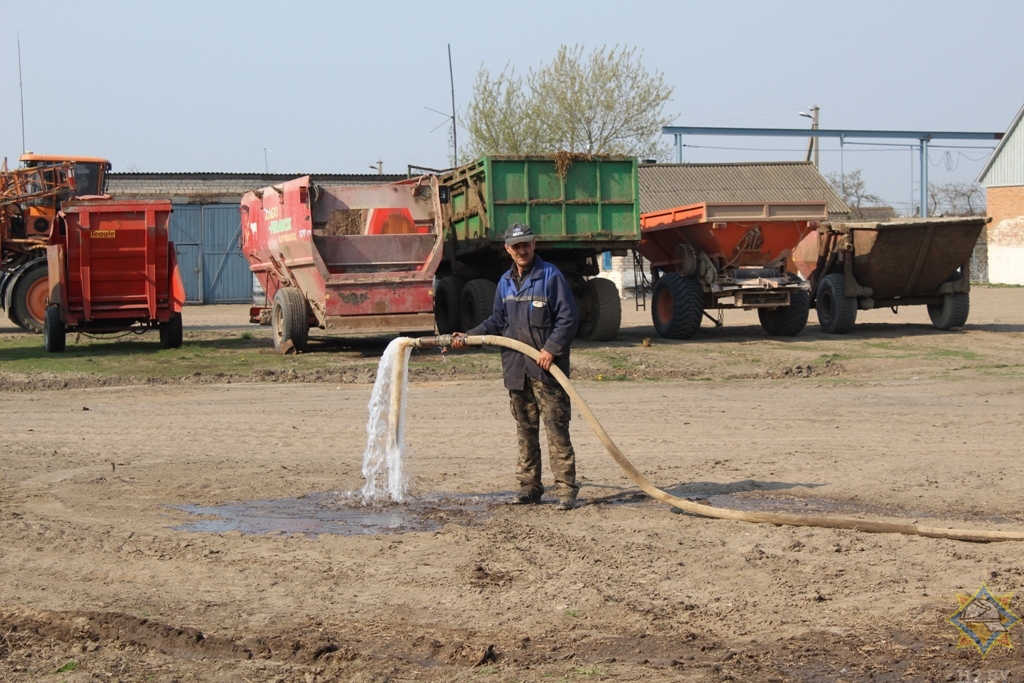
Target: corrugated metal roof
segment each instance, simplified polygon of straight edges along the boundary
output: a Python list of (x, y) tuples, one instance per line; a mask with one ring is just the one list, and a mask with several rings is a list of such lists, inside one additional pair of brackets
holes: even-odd
[(1024, 106), (1022, 106), (978, 177), (977, 182), (985, 187), (1024, 185), (1024, 130), (1020, 125), (1024, 115)]
[(687, 164), (640, 164), (639, 175), (641, 212), (659, 211), (702, 202), (827, 201), (829, 215), (844, 215), (850, 212), (849, 208), (832, 189), (810, 162), (758, 162), (753, 163)]

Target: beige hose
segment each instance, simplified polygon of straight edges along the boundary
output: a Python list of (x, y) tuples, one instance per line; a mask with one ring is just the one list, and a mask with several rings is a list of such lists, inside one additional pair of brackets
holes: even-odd
[[(865, 520), (853, 518), (738, 511), (699, 504), (667, 493), (651, 484), (625, 457), (606, 432), (582, 397), (575, 389), (563, 372), (556, 365), (551, 365), (550, 372), (565, 390), (614, 460), (640, 489), (653, 498), (687, 512), (707, 517), (740, 521), (780, 525), (851, 529), (864, 532), (879, 533), (895, 533), (980, 542), (1015, 540), (1024, 540), (1024, 532), (973, 530), (969, 529), (939, 528)], [(519, 341), (501, 336), (483, 335), (465, 337), (466, 345), (485, 345), (505, 347), (522, 353), (536, 361), (540, 354), (537, 350)]]

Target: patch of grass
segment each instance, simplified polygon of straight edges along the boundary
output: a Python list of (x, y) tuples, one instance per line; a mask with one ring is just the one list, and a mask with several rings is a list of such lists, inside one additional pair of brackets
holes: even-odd
[(70, 672), (76, 670), (78, 665), (76, 660), (71, 659), (65, 664), (54, 672), (55, 674), (59, 673)]
[(485, 665), (475, 668), (473, 672), (475, 676), (476, 675), (490, 675), (499, 673), (500, 668), (494, 665)]
[(588, 667), (574, 667), (571, 671), (572, 674), (578, 676), (601, 676), (605, 675), (604, 669), (597, 665), (593, 665)]
[(240, 339), (245, 340), (249, 340), (253, 339), (254, 334), (250, 331), (245, 331), (240, 334)]
[(563, 613), (566, 617), (577, 618), (581, 616), (579, 612), (571, 609), (565, 609)]

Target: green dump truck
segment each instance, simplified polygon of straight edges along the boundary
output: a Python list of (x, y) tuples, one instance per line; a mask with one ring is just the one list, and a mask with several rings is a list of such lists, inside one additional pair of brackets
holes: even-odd
[(621, 299), (613, 281), (598, 277), (602, 253), (621, 255), (639, 246), (640, 224), (637, 161), (631, 157), (602, 157), (562, 153), (543, 157), (490, 156), (443, 174), (441, 184), (445, 247), (443, 261), (438, 270), (434, 296), (436, 324), (440, 333), (468, 330), (490, 315), (497, 282), (512, 264), (504, 248), (504, 231), (514, 221), (528, 224), (536, 236), (538, 255), (559, 267), (570, 282), (581, 314), (579, 336), (589, 340), (608, 341), (616, 337), (621, 321)]

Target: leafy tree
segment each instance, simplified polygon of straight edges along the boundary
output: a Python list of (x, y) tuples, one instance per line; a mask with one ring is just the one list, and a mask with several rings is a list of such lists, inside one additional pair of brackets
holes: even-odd
[(583, 45), (570, 48), (562, 45), (552, 62), (530, 70), (524, 80), (509, 63), (495, 78), (483, 66), (478, 73), (471, 104), (461, 122), (470, 134), (465, 152), (472, 157), (494, 154), (547, 154), (562, 151), (585, 154), (619, 154), (646, 157), (667, 156), (668, 146), (661, 142), (661, 128), (671, 122), (664, 109), (673, 92), (660, 72), (649, 72), (641, 62), (642, 55), (636, 48), (602, 47), (585, 56)]
[(867, 192), (866, 184), (861, 175), (862, 170), (858, 169), (844, 174), (836, 172), (826, 174), (826, 180), (832, 188), (849, 207), (859, 209), (863, 205), (883, 205), (883, 200), (877, 195)]

